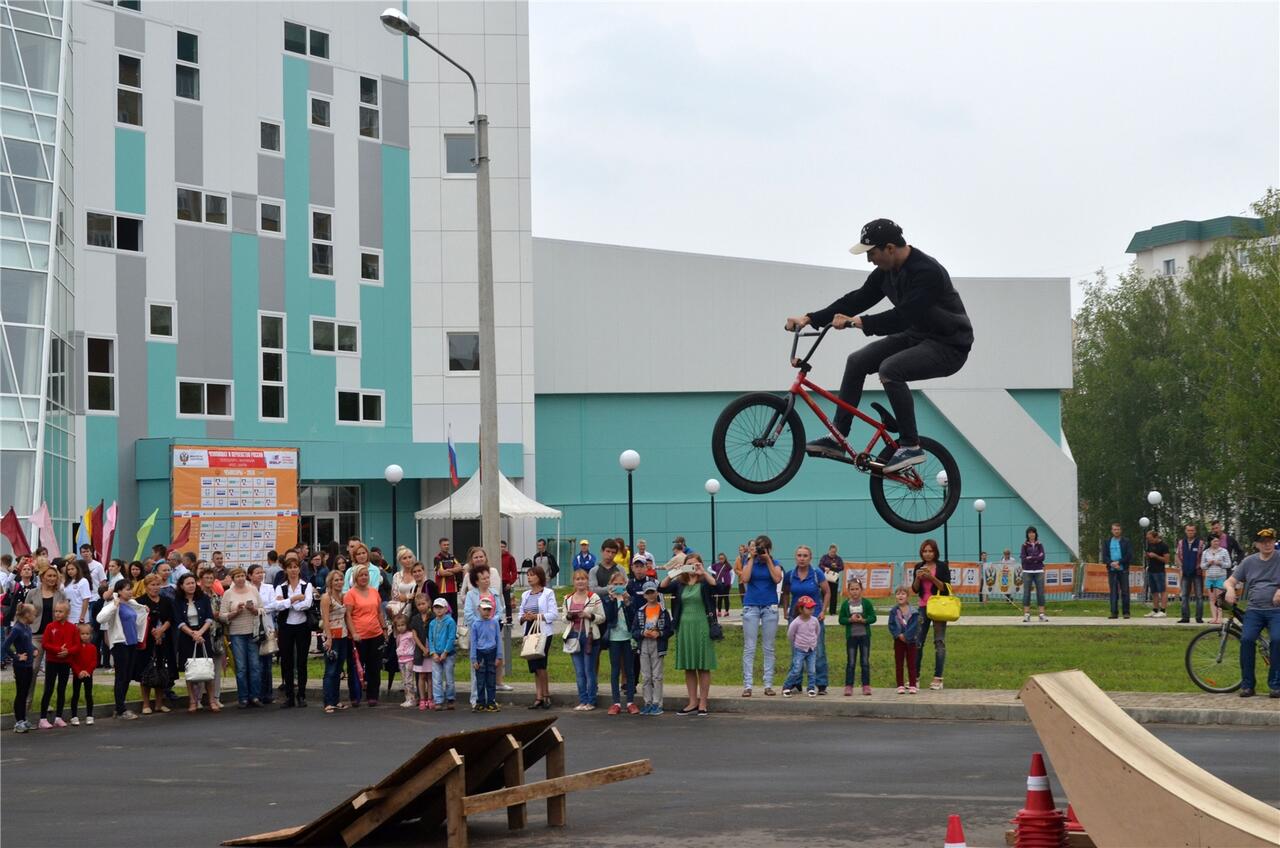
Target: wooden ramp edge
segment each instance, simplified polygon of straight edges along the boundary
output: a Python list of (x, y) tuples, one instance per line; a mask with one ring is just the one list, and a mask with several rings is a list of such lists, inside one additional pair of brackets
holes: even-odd
[(1169, 846), (1268, 846), (1280, 848), (1280, 811), (1231, 786), (1168, 747), (1122, 710), (1083, 672), (1076, 670), (1032, 676), (1019, 693), (1073, 810), (1098, 848), (1165, 848)]

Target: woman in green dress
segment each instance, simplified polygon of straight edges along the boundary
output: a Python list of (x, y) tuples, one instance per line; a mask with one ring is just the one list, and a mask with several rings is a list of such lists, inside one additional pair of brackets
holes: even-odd
[(664, 591), (672, 595), (671, 616), (676, 633), (675, 668), (684, 671), (689, 703), (676, 714), (706, 716), (711, 673), (717, 666), (714, 646), (710, 633), (711, 622), (715, 620), (715, 602), (713, 591), (716, 581), (714, 575), (706, 569), (700, 555), (695, 552), (686, 554), (684, 565), (675, 569), (664, 578), (659, 587)]

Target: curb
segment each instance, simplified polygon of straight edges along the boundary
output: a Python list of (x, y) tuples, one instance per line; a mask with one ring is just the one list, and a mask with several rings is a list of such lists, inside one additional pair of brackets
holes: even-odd
[[(755, 716), (894, 719), (936, 721), (985, 721), (1030, 722), (1022, 702), (1012, 698), (1009, 702), (931, 702), (918, 696), (903, 696), (901, 701), (866, 700), (834, 694), (818, 698), (783, 699), (780, 695), (770, 698), (762, 696), (750, 698), (713, 696), (708, 699), (709, 712), (716, 714)], [(1125, 712), (1141, 724), (1168, 724), (1246, 727), (1280, 727), (1280, 709), (1214, 709), (1167, 707), (1129, 707), (1121, 705)], [(568, 684), (553, 684), (552, 691), (557, 710), (566, 710), (573, 704), (573, 687)], [(532, 693), (521, 690), (499, 694), (502, 703), (522, 708), (532, 702)], [(322, 716), (322, 689), (308, 687), (310, 708)], [(685, 699), (679, 695), (664, 697), (664, 709), (670, 714), (684, 706)], [(110, 721), (115, 708), (111, 704), (95, 706), (94, 718)], [(13, 714), (0, 717), (0, 731), (10, 731), (14, 722)], [(180, 698), (172, 714), (186, 714), (185, 698)], [(460, 696), (470, 692), (468, 683), (459, 683), (456, 688)], [(239, 712), (233, 697), (224, 708), (227, 712)], [(598, 699), (598, 708), (608, 707), (607, 695)], [(386, 700), (381, 707), (394, 710), (399, 705)], [(127, 706), (137, 711), (141, 702), (132, 700)]]

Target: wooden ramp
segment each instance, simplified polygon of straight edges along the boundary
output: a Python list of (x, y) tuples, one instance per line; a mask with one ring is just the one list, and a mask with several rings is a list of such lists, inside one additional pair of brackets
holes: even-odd
[[(1167, 848), (1171, 846), (1280, 846), (1280, 811), (1236, 789), (1172, 750), (1125, 713), (1082, 671), (1032, 675), (1019, 694), (1070, 803), (1092, 841), (1101, 848)], [(1240, 750), (1241, 756), (1274, 757), (1274, 752)]]
[[(566, 793), (600, 786), (652, 773), (651, 761), (641, 760), (574, 774), (565, 774), (565, 741), (551, 718), (497, 726), (436, 737), (379, 782), (355, 794), (307, 824), (225, 841), (226, 846), (354, 845), (373, 841), (379, 831), (411, 823), (426, 836), (445, 824), (448, 848), (465, 848), (467, 841), (466, 816), (507, 808), (509, 829), (522, 829), (527, 823), (527, 802), (546, 798), (548, 826), (565, 826), (567, 818)], [(525, 770), (545, 760), (546, 780), (525, 783)]]

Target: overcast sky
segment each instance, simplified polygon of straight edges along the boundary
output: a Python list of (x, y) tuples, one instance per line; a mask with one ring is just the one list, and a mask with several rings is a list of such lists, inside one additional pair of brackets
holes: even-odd
[(1091, 276), (1098, 267), (1121, 271), (1129, 260), (1123, 250), (1134, 232), (1162, 222), (1245, 213), (1267, 186), (1280, 184), (1280, 51), (1276, 50), (1280, 3), (1255, 3), (610, 3), (533, 1), (530, 10), (534, 235), (843, 267), (865, 267), (846, 252), (865, 220), (885, 215), (902, 224), (910, 241), (940, 259), (953, 275)]

